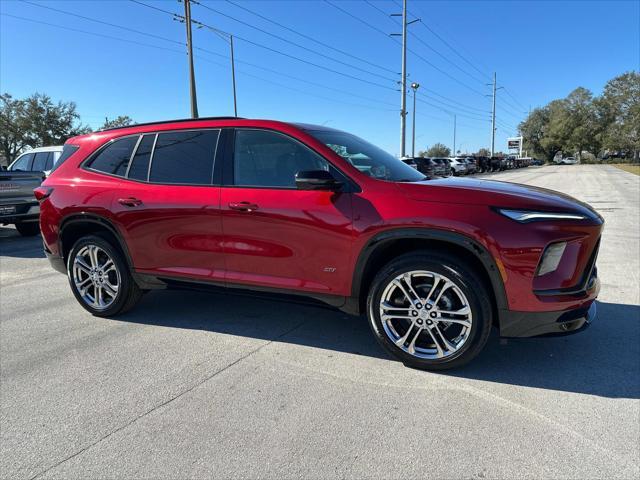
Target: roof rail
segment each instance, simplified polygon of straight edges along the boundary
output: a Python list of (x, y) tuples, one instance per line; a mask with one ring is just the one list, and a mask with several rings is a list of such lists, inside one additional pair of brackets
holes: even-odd
[(211, 117), (189, 118), (159, 121), (140, 123), (136, 123), (129, 125), (109, 128), (97, 130), (96, 132), (102, 132), (127, 128), (170, 123), (174, 123), (194, 121), (209, 120), (237, 120), (244, 119), (243, 117), (227, 116), (220, 116), (216, 117)]

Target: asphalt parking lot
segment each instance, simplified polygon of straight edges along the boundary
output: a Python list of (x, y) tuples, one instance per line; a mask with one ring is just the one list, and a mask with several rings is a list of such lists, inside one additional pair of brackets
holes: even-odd
[(640, 177), (609, 166), (536, 166), (489, 176), (496, 179), (543, 186), (568, 193), (593, 205), (607, 219), (598, 264), (602, 285), (597, 322), (583, 334), (560, 338), (500, 341), (494, 334), (482, 355), (462, 370), (437, 374), (412, 370), (387, 357), (375, 342), (365, 321), (328, 309), (243, 296), (174, 291), (148, 293), (136, 310), (112, 320), (92, 317), (77, 304), (63, 276), (49, 268), (38, 239), (21, 239), (12, 227), (0, 227), (0, 477), (5, 478), (543, 478), (640, 478)]

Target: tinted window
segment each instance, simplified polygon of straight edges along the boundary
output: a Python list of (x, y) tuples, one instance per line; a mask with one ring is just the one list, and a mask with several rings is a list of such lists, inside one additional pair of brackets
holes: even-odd
[(132, 136), (113, 141), (101, 150), (89, 165), (89, 168), (102, 172), (120, 176), (124, 176), (133, 150), (139, 137), (137, 136)]
[(32, 153), (28, 153), (21, 156), (12, 166), (10, 170), (15, 171), (21, 170), (22, 171), (28, 171), (30, 168), (31, 162), (33, 158), (34, 154)]
[(36, 153), (34, 159), (31, 170), (34, 171), (44, 171), (46, 168), (47, 161), (51, 156), (51, 152), (40, 152)]
[(135, 154), (128, 174), (128, 178), (132, 179), (145, 181), (147, 180), (149, 163), (154, 142), (156, 136), (154, 133), (149, 135), (144, 135), (143, 138), (139, 144)]
[(60, 154), (60, 152), (50, 152), (50, 153), (47, 159), (44, 170), (49, 170), (53, 167), (54, 161), (55, 159), (59, 158)]
[(72, 155), (79, 149), (79, 146), (70, 144), (63, 146), (63, 150), (56, 162), (51, 170), (51, 172), (55, 171), (62, 164)]
[(391, 181), (420, 181), (425, 179), (424, 175), (381, 149), (353, 135), (335, 130), (308, 130), (307, 132), (329, 147), (360, 171), (376, 179)]
[(328, 162), (310, 149), (296, 141), (284, 135), (269, 131), (253, 130), (237, 130), (235, 135), (234, 156), (234, 181), (235, 185), (274, 187), (295, 187), (295, 174), (300, 171), (309, 170), (329, 170)]
[(171, 132), (159, 134), (153, 154), (149, 181), (161, 183), (192, 184), (209, 185), (212, 181), (214, 159), (219, 130), (201, 130), (197, 131)]

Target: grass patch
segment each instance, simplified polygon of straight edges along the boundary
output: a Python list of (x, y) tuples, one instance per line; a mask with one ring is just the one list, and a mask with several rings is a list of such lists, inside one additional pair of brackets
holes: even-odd
[(637, 175), (640, 175), (640, 164), (614, 164), (614, 166), (618, 168)]

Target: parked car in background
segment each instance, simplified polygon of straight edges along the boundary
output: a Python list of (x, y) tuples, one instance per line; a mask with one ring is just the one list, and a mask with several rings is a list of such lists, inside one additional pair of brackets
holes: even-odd
[(579, 161), (574, 157), (563, 157), (565, 158), (561, 158), (557, 163), (563, 165), (574, 165), (579, 163)]
[(448, 176), (447, 174), (449, 170), (448, 163), (439, 158), (433, 158), (432, 156), (431, 160), (434, 164), (434, 171), (436, 176), (444, 177)]
[(472, 174), (477, 173), (477, 166), (474, 158), (472, 157), (466, 157), (463, 159), (466, 163), (468, 167), (467, 172), (468, 174)]
[(433, 178), (437, 175), (436, 172), (437, 167), (435, 162), (431, 158), (425, 157), (415, 157), (414, 160), (417, 166), (418, 171), (425, 175), (429, 179)]
[(444, 177), (451, 176), (452, 174), (452, 170), (451, 165), (448, 158), (432, 158), (433, 161), (441, 165), (440, 175)]
[(407, 165), (415, 169), (417, 169), (417, 165), (413, 157), (404, 157), (400, 159), (400, 160)]
[(8, 171), (37, 172), (44, 172), (47, 176), (58, 161), (63, 151), (63, 146), (49, 146), (45, 147), (38, 147), (22, 154), (13, 162), (8, 166)]
[(468, 173), (469, 169), (468, 163), (464, 159), (460, 157), (450, 157), (449, 162), (452, 169), (453, 175), (458, 176), (465, 175)]
[(518, 337), (579, 332), (594, 318), (600, 284), (595, 264), (604, 221), (590, 206), (549, 190), (503, 182), (444, 179), (424, 182), (424, 175), (379, 148), (351, 134), (322, 126), (235, 118), (191, 119), (138, 125), (97, 132), (72, 138), (64, 146), (72, 152), (35, 191), (40, 207), (44, 251), (54, 268), (65, 274), (72, 293), (83, 308), (99, 317), (116, 317), (135, 306), (149, 289), (221, 286), (309, 296), (355, 315), (365, 314), (379, 344), (402, 363), (415, 368), (439, 370), (465, 365), (483, 349), (495, 324), (501, 335)]
[(34, 189), (40, 185), (44, 178), (42, 171), (33, 172), (12, 170), (14, 171), (0, 171), (0, 224), (4, 225), (13, 224), (21, 235), (26, 236), (31, 236), (39, 234), (39, 226), (38, 222), (39, 214), (39, 205), (34, 195)]
[(497, 172), (502, 170), (502, 166), (501, 157), (493, 156), (489, 158), (489, 171), (493, 172)]
[(490, 171), (490, 163), (488, 157), (482, 156), (474, 156), (478, 170), (478, 172), (482, 173), (486, 173)]

